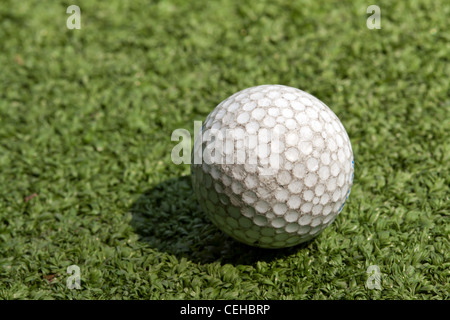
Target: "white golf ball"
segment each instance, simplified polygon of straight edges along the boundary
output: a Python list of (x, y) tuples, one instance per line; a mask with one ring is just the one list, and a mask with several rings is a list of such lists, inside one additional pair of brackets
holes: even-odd
[(353, 155), (350, 140), (340, 120), (326, 105), (315, 97), (299, 89), (281, 85), (261, 85), (240, 91), (223, 101), (209, 114), (195, 139), (191, 169), (193, 186), (202, 209), (217, 227), (235, 239), (249, 245), (266, 248), (279, 248), (293, 246), (311, 239), (333, 222), (341, 211), (349, 194), (353, 180)]

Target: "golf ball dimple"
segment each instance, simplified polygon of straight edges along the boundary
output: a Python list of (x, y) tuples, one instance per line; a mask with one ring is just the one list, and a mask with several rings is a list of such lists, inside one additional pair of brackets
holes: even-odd
[(323, 229), (334, 221), (348, 197), (353, 181), (353, 155), (350, 140), (340, 120), (325, 104), (313, 96), (301, 90), (281, 85), (263, 85), (242, 90), (223, 101), (208, 116), (195, 138), (193, 156), (202, 161), (192, 161), (193, 188), (204, 212), (218, 228), (237, 240), (250, 245), (266, 248), (279, 248), (293, 246), (309, 240), (321, 233)]

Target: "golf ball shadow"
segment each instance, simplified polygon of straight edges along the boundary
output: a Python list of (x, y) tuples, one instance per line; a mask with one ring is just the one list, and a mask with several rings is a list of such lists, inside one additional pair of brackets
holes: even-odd
[(154, 249), (174, 255), (178, 258), (184, 257), (192, 261), (204, 263), (219, 261), (223, 263), (240, 264), (251, 264), (258, 261), (268, 261), (294, 253), (300, 249), (308, 246), (309, 242), (294, 247), (275, 250), (252, 247), (241, 243), (233, 239), (218, 229), (204, 214), (194, 194), (190, 175), (177, 178), (170, 179), (156, 185), (141, 195), (131, 208), (132, 218), (131, 224), (141, 240), (146, 243)]

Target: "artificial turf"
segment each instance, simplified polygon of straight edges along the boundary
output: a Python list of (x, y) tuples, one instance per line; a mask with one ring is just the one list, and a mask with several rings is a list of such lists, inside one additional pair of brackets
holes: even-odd
[[(176, 1), (32, 1), (2, 0), (0, 14), (0, 299), (449, 299), (450, 235), (449, 219), (450, 41), (449, 25), (450, 7), (447, 1), (376, 1), (381, 10), (381, 29), (367, 29), (367, 1)], [(337, 220), (315, 239), (303, 245), (283, 250), (258, 250), (236, 242), (218, 231), (203, 215), (190, 186), (189, 165), (175, 165), (171, 160), (171, 131), (183, 127), (193, 134), (193, 120), (202, 120), (221, 101), (240, 89), (267, 83), (288, 85), (307, 91), (325, 102), (340, 118), (351, 139), (355, 158), (355, 179), (351, 195)], [(71, 3), (81, 7), (81, 30), (66, 29), (67, 8)], [(66, 286), (68, 265), (80, 266), (81, 289), (70, 290)], [(381, 291), (366, 286), (370, 265), (378, 265), (381, 273)]]

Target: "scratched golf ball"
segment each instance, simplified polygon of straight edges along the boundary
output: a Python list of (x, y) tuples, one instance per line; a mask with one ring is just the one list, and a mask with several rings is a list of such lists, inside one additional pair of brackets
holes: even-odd
[(282, 248), (296, 245), (314, 238), (336, 219), (349, 195), (353, 181), (353, 154), (350, 139), (341, 122), (332, 110), (314, 96), (296, 88), (280, 85), (261, 85), (237, 92), (219, 104), (207, 117), (195, 138), (191, 166), (193, 188), (204, 212), (217, 227), (233, 238), (248, 245), (266, 248)]

